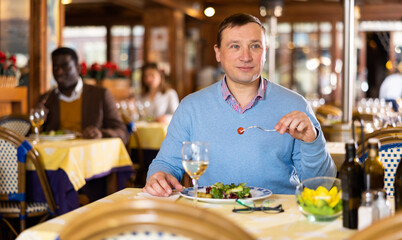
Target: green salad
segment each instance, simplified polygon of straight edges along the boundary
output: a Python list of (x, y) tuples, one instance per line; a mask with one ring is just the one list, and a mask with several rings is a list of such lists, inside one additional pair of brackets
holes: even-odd
[(220, 199), (234, 199), (249, 198), (251, 197), (250, 188), (246, 187), (247, 183), (241, 183), (237, 185), (233, 183), (229, 184), (224, 184), (220, 182), (218, 182), (206, 188), (206, 193), (204, 194), (212, 196), (211, 197), (211, 198)]
[(50, 136), (61, 135), (66, 134), (66, 132), (62, 130), (58, 130), (54, 131), (56, 130), (50, 130), (52, 131), (41, 132), (40, 135), (45, 135)]

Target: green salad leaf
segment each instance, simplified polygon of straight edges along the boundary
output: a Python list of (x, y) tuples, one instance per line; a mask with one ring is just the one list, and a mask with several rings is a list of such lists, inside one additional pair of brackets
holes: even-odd
[(251, 197), (250, 188), (246, 187), (247, 183), (241, 183), (237, 185), (233, 183), (229, 184), (224, 184), (220, 182), (218, 182), (214, 184), (207, 188), (207, 193), (211, 194), (212, 198), (219, 199), (230, 199), (245, 198), (249, 198)]

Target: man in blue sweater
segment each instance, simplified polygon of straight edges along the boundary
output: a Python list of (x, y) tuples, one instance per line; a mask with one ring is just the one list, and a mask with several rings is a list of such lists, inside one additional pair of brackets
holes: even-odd
[[(210, 162), (206, 171), (199, 179), (200, 186), (212, 185), (217, 182), (228, 184), (248, 183), (248, 185), (270, 189), (273, 193), (294, 194), (296, 185), (301, 181), (316, 176), (336, 176), (336, 168), (325, 146), (325, 140), (319, 124), (305, 99), (301, 96), (261, 77), (265, 58), (266, 49), (265, 29), (256, 17), (246, 14), (235, 14), (225, 19), (219, 26), (217, 43), (214, 47), (217, 60), (225, 71), (223, 80), (184, 98), (177, 109), (169, 126), (167, 135), (157, 156), (149, 167), (147, 183), (143, 191), (158, 196), (169, 196), (174, 188), (180, 191), (184, 188), (179, 182), (185, 172), (181, 162), (181, 147), (183, 141), (196, 141), (209, 142), (210, 150)], [(255, 128), (250, 129), (241, 134), (237, 132), (238, 127), (259, 126), (266, 129), (275, 129), (275, 132), (265, 132)]]

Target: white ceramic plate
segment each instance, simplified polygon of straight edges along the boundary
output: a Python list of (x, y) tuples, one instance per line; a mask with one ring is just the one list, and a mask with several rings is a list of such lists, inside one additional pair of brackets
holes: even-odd
[(42, 141), (55, 141), (68, 140), (75, 139), (75, 137), (76, 137), (74, 133), (68, 133), (70, 134), (53, 135), (40, 135), (39, 138)]
[[(247, 198), (247, 200), (253, 200), (251, 201), (262, 199), (269, 197), (272, 193), (270, 190), (263, 188), (248, 186), (250, 188), (251, 198)], [(196, 198), (200, 201), (214, 203), (228, 203), (235, 202), (236, 199), (224, 199), (204, 198)], [(186, 188), (181, 192), (181, 196), (186, 198), (193, 199), (194, 199), (193, 194), (193, 188)], [(204, 192), (206, 191), (206, 187), (199, 187), (197, 192)]]

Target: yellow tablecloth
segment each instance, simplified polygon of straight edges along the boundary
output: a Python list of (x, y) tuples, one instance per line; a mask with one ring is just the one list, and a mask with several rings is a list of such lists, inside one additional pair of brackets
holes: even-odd
[[(135, 123), (137, 130), (141, 146), (144, 149), (159, 150), (162, 143), (167, 133), (168, 124), (156, 122), (137, 122)], [(133, 135), (130, 138), (129, 148), (137, 148), (137, 143)]]
[[(46, 170), (55, 170), (62, 169), (67, 175), (75, 190), (77, 190), (84, 186), (86, 182), (85, 180), (97, 175), (107, 172), (116, 167), (132, 166), (132, 162), (123, 142), (120, 138), (106, 138), (102, 139), (80, 139), (60, 141), (43, 141), (33, 146), (38, 152)], [(34, 169), (33, 164), (28, 164), (28, 169), (30, 170)]]
[[(234, 204), (199, 203), (199, 206), (223, 215), (243, 228), (258, 239), (346, 239), (357, 231), (343, 228), (341, 217), (332, 222), (321, 222), (313, 223), (308, 221), (298, 210), (294, 195), (273, 195), (269, 197), (273, 202), (282, 204), (286, 212), (278, 214), (269, 214), (261, 212), (255, 212), (247, 214), (239, 214), (231, 212)], [(18, 240), (34, 239), (49, 240), (54, 240), (63, 227), (76, 216), (85, 210), (104, 205), (115, 204), (117, 200), (128, 199), (134, 199), (141, 189), (127, 188), (90, 204), (26, 230), (19, 235)], [(186, 202), (190, 204), (193, 203), (187, 199), (181, 198), (177, 201)]]

